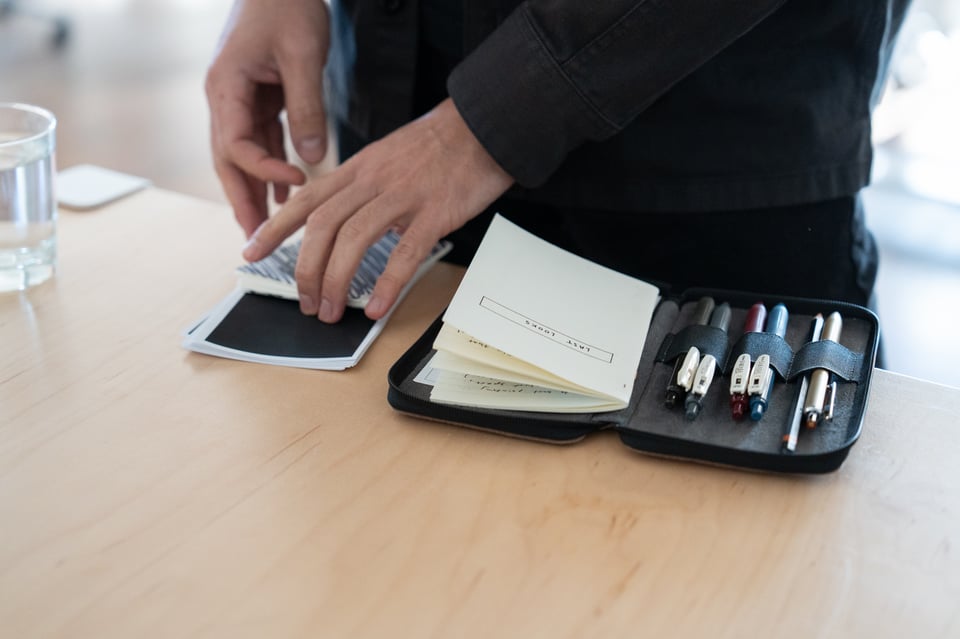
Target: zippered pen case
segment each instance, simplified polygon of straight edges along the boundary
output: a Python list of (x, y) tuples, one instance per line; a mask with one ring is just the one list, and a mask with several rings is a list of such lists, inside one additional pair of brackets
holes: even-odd
[[(573, 414), (499, 410), (431, 402), (429, 385), (416, 380), (433, 355), (432, 345), (442, 323), (439, 317), (390, 369), (388, 399), (394, 409), (418, 417), (517, 437), (553, 443), (574, 443), (595, 432), (613, 429), (627, 446), (640, 452), (723, 465), (786, 473), (827, 473), (840, 467), (860, 434), (879, 342), (879, 321), (873, 312), (861, 306), (834, 301), (764, 295), (732, 291), (697, 289), (661, 301), (653, 314), (628, 407), (617, 411)], [(746, 352), (754, 363), (767, 354), (772, 381), (765, 398), (765, 412), (757, 422), (748, 415), (738, 420), (732, 415), (730, 386), (735, 363)], [(671, 407), (666, 406), (667, 388), (676, 385), (677, 369), (693, 346), (702, 360), (711, 355), (715, 361), (715, 372), (706, 392), (699, 396), (699, 410), (692, 420), (681, 402)], [(785, 334), (781, 337), (771, 332), (743, 331), (752, 306), (761, 301), (768, 310), (781, 303), (788, 311)], [(698, 305), (705, 296), (729, 305), (729, 319), (725, 330), (700, 322)], [(805, 412), (811, 381), (829, 378), (820, 420), (808, 427)], [(825, 318), (836, 312), (843, 320), (838, 340), (810, 340), (810, 330), (818, 314)], [(794, 450), (788, 450), (785, 442), (792, 428), (797, 433)]]

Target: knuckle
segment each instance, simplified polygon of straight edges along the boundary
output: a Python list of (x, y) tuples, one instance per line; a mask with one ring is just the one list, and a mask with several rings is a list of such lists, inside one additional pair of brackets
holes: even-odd
[(388, 269), (384, 271), (378, 279), (377, 286), (381, 288), (381, 290), (389, 292), (392, 294), (400, 290), (406, 282), (406, 278), (401, 277), (396, 271)]
[(355, 244), (362, 241), (368, 237), (368, 225), (357, 216), (353, 216), (343, 223), (338, 233), (338, 240), (343, 241), (349, 244)]
[(302, 265), (298, 262), (294, 271), (294, 277), (300, 290), (310, 290), (316, 286), (317, 274), (314, 269)]
[(312, 100), (308, 100), (291, 96), (287, 100), (287, 111), (288, 117), (292, 122), (301, 123), (315, 121), (324, 119), (326, 115), (325, 109), (322, 104), (318, 104)]
[(392, 258), (395, 258), (399, 262), (408, 265), (412, 265), (416, 266), (424, 259), (429, 249), (434, 243), (430, 238), (429, 234), (423, 232), (416, 226), (412, 226), (405, 230), (393, 252)]
[(207, 70), (204, 77), (204, 89), (206, 95), (209, 101), (214, 95), (217, 82), (216, 77), (216, 71), (214, 66), (210, 66)]
[(326, 221), (323, 215), (318, 211), (314, 211), (306, 217), (305, 225), (307, 232), (314, 233), (322, 233), (326, 225)]
[(213, 103), (222, 96), (222, 88), (224, 75), (218, 61), (214, 61), (207, 69), (204, 76), (204, 91), (209, 102)]
[(403, 262), (418, 262), (422, 254), (422, 252), (418, 244), (412, 240), (408, 240), (405, 236), (397, 245), (393, 252), (397, 259)]
[(333, 268), (328, 268), (323, 275), (321, 285), (321, 290), (324, 292), (325, 296), (329, 293), (331, 297), (335, 297), (339, 295), (340, 289), (343, 285), (340, 278)]
[(301, 63), (313, 65), (321, 58), (324, 51), (319, 38), (311, 37), (289, 37), (280, 39), (277, 45), (277, 53), (280, 58), (290, 63)]

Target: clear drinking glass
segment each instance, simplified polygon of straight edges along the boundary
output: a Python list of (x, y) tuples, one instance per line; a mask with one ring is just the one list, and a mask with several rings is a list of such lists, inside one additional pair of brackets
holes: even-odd
[(54, 273), (56, 261), (56, 223), (57, 209), (54, 191), (56, 118), (49, 111), (30, 105), (11, 103), (0, 103), (0, 292), (22, 290), (49, 279)]

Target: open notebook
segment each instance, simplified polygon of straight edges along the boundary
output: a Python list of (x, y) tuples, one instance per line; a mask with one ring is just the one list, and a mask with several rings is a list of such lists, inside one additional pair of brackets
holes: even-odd
[(660, 297), (656, 286), (603, 267), (543, 241), (501, 217), (496, 215), (443, 318), (443, 324), (433, 345), (436, 353), (416, 381), (432, 386), (430, 398), (434, 402), (476, 407), (549, 412), (595, 412), (617, 410), (628, 404), (651, 317)]

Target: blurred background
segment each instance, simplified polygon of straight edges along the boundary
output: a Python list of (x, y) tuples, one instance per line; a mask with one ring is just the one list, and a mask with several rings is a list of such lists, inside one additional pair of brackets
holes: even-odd
[[(212, 167), (208, 145), (208, 115), (203, 90), (204, 75), (232, 2), (228, 0), (0, 0), (0, 101), (25, 101), (43, 106), (58, 114), (58, 163), (61, 168), (89, 162), (149, 178), (158, 186), (216, 201), (225, 201)], [(915, 0), (899, 39), (889, 82), (874, 117), (876, 155), (873, 183), (866, 192), (867, 216), (881, 250), (878, 297), (888, 369), (960, 388), (960, 267), (960, 2), (953, 0)]]

